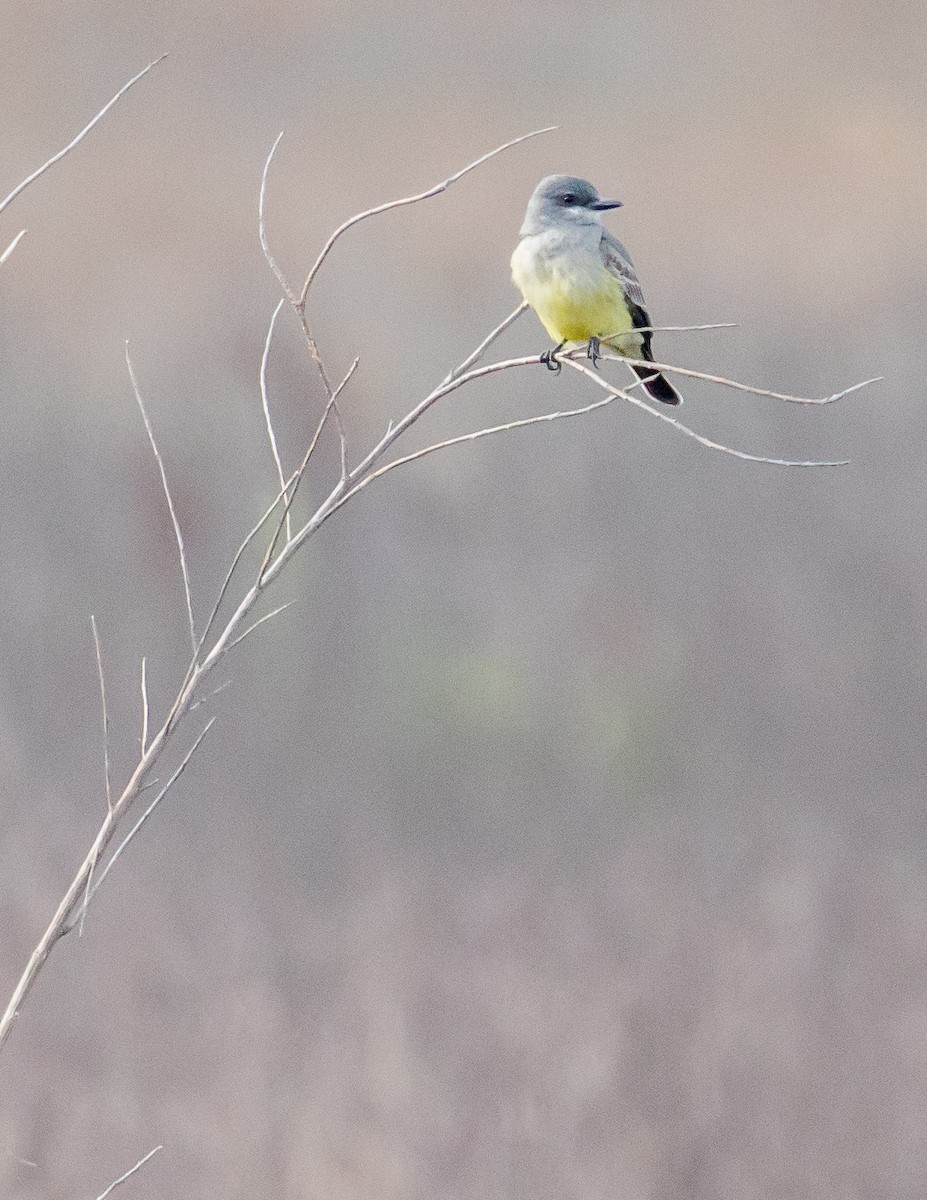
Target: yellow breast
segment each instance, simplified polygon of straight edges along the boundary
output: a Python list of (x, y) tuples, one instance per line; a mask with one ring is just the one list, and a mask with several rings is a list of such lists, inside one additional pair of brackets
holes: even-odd
[[(541, 254), (533, 244), (533, 238), (522, 238), (512, 257), (512, 278), (527, 303), (532, 307), (551, 338), (558, 342), (583, 342), (592, 337), (607, 338), (610, 334), (625, 333), (633, 328), (633, 322), (620, 281), (601, 264), (584, 256)], [(624, 339), (622, 349), (633, 354), (635, 348), (627, 346), (629, 339)]]

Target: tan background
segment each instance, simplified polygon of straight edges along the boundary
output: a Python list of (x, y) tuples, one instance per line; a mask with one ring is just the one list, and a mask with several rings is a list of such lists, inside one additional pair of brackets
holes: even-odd
[[(363, 225), (331, 255), (314, 299), (317, 330), (335, 374), (362, 355), (345, 410), (355, 457), (513, 307), (507, 263), (530, 189), (550, 170), (578, 172), (627, 203), (608, 223), (630, 244), (658, 322), (741, 321), (737, 331), (662, 336), (660, 353), (694, 366), (813, 395), (880, 373), (887, 381), (831, 410), (803, 410), (691, 384), (685, 416), (702, 432), (762, 453), (853, 459), (843, 472), (793, 473), (724, 459), (625, 407), (449, 453), (397, 474), (330, 524), (283, 586), (299, 603), (244, 651), (217, 706), (221, 719), (194, 769), (102, 890), (83, 937), (58, 947), (0, 1064), (0, 1181), (16, 1200), (92, 1196), (158, 1141), (166, 1150), (124, 1189), (125, 1196), (423, 1199), (858, 1197), (915, 1200), (927, 1192), (927, 823), (925, 816), (924, 294), (927, 281), (927, 40), (921, 3), (525, 4), (6, 2), (0, 15), (0, 194), (52, 153), (144, 62), (172, 53), (77, 150), (3, 215), (0, 242), (30, 231), (0, 275), (0, 396), (3, 402), (0, 627), (0, 973), (6, 994), (87, 844), (103, 802), (90, 612), (98, 616), (109, 675), (117, 777), (136, 747), (138, 658), (148, 654), (159, 712), (176, 686), (186, 636), (171, 533), (121, 356), (128, 337), (175, 488), (202, 615), (231, 553), (273, 487), (256, 392), (260, 350), (277, 289), (257, 246), (256, 207), (261, 165), (277, 131), (287, 130), (271, 179), (268, 232), (285, 270), (300, 280), (326, 233), (354, 210), (430, 184), (510, 136), (553, 122), (562, 130), (503, 155), (438, 199)], [(537, 368), (472, 386), (429, 417), (422, 439), (583, 400), (583, 381)], [(293, 462), (319, 406), (319, 390), (289, 321), (270, 372), (281, 435)], [(547, 339), (528, 317), (498, 347), (503, 354), (541, 350)]]

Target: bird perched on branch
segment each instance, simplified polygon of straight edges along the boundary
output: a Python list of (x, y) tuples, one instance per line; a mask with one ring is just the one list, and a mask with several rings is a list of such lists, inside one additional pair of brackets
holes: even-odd
[[(590, 182), (566, 175), (550, 175), (540, 182), (531, 197), (511, 263), (514, 282), (557, 346), (541, 357), (550, 370), (561, 370), (556, 356), (566, 345), (588, 343), (588, 354), (595, 365), (601, 344), (626, 357), (652, 362), (650, 321), (637, 275), (627, 250), (603, 225), (602, 212), (621, 206), (622, 201), (602, 199)], [(680, 394), (659, 371), (631, 365), (652, 398), (675, 406), (683, 402)]]

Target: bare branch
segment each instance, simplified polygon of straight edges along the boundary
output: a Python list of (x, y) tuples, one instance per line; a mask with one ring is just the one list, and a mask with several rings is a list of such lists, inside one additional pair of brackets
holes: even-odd
[(71, 924), (70, 929), (78, 921), (82, 921), (91, 902), (113, 866), (125, 849), (134, 838), (167, 794), (183, 773), (217, 718), (212, 717), (186, 753), (176, 769), (111, 856), (91, 887), (89, 885), (84, 899)]
[[(337, 402), (338, 398), (359, 364), (359, 358), (355, 358), (342, 380), (333, 390), (329, 386), (329, 397), (302, 463), (296, 473), (298, 485), (314, 452), (326, 424), (331, 415), (335, 418), (338, 433), (342, 478), (346, 477), (346, 435)], [(292, 504), (295, 494), (295, 488), (294, 493), (289, 499), (288, 507)], [(326, 387), (328, 382), (326, 377)]]
[(163, 1145), (158, 1145), (150, 1151), (131, 1168), (121, 1176), (112, 1182), (97, 1198), (97, 1200), (106, 1200), (116, 1188), (126, 1181), (150, 1160), (155, 1154), (163, 1149)]
[[(271, 344), (277, 318), (287, 298), (283, 297), (278, 303), (273, 313), (268, 329), (261, 361), (260, 374), (260, 385), (263, 410), (268, 437), (277, 471), (281, 490), (285, 492), (286, 484), (283, 468), (271, 419), (267, 383), (267, 369)], [(291, 535), (290, 517), (287, 511), (286, 518), (287, 538)]]
[[(357, 214), (346, 221), (331, 234), (307, 276), (298, 300), (294, 302), (293, 295), (267, 244), (264, 217), (264, 206), (268, 170), (282, 133), (278, 136), (266, 161), (262, 181), (259, 208), (259, 222), (262, 245), (268, 262), (289, 299), (297, 308), (312, 357), (316, 364), (330, 398), (334, 400), (333, 392), (305, 314), (305, 303), (314, 279), (335, 243), (350, 228), (361, 221), (392, 209), (416, 203), (440, 194), (466, 174), (502, 152), (536, 136), (555, 130), (558, 126), (551, 126), (528, 133), (511, 140), (478, 158), (436, 185), (420, 193), (376, 206)], [(347, 482), (345, 431), (337, 405), (331, 402), (323, 415), (323, 426), (330, 412), (337, 423), (342, 462), (342, 483)], [(468, 362), (477, 360), (493, 340), (519, 315), (524, 305), (495, 332)]]
[(278, 135), (266, 159), (263, 171), (259, 196), (259, 237), (265, 257), (287, 298), (294, 307), (298, 306), (299, 302), (295, 294), (289, 286), (270, 249), (266, 234), (265, 206), (268, 175), (271, 163), (281, 140), (284, 135), (282, 130)]
[(20, 241), (28, 230), (23, 228), (16, 236), (0, 256), (0, 265), (6, 262), (13, 252)]
[(511, 140), (476, 159), (441, 182), (423, 192), (379, 205), (359, 213), (348, 219), (331, 234), (311, 269), (300, 294), (299, 304), (304, 305), (309, 291), (318, 272), (337, 240), (349, 229), (358, 223), (368, 218), (396, 208), (416, 203), (440, 194), (465, 175), (497, 155), (514, 146), (545, 133), (556, 130), (558, 125), (536, 130)]
[(201, 698), (191, 704), (189, 710), (191, 713), (231, 686), (232, 680), (228, 679), (209, 692)]
[(16, 197), (79, 144), (83, 139), (127, 91), (153, 68), (166, 58), (166, 54), (150, 63), (124, 85), (71, 141), (13, 189), (0, 204), (0, 214), (4, 211)]
[[(265, 576), (278, 544), (284, 521), (296, 497), (298, 489), (318, 442), (330, 411), (335, 410), (338, 398), (352, 377), (359, 363), (359, 359), (355, 358), (347, 372), (331, 395), (301, 463), (295, 475), (295, 482), (286, 500), (284, 514), (266, 551), (258, 575), (258, 585), (262, 587)], [(343, 490), (348, 481), (345, 453), (345, 443), (343, 437), (340, 442), (341, 450), (341, 474), (337, 490)], [(286, 546), (293, 541), (288, 528)]]
[(96, 858), (91, 864), (87, 876), (84, 905), (82, 910), (78, 928), (78, 939), (82, 938), (84, 927), (84, 921), (86, 914), (86, 903), (89, 897), (90, 889), (96, 864)]
[(529, 308), (528, 302), (524, 301), (500, 323), (460, 365), (449, 373), (442, 382), (442, 385), (450, 382), (462, 374), (477, 362), (491, 345)]
[(284, 611), (294, 604), (296, 601), (289, 601), (279, 606), (257, 620), (229, 643), (226, 650), (231, 650), (242, 642), (259, 627)]
[(349, 474), (348, 481), (352, 483), (362, 476), (388, 449), (440, 399), (469, 382), (503, 370), (541, 363), (540, 355), (530, 355), (470, 369), (462, 375), (457, 375), (438, 386), (394, 425), (391, 421), (386, 433), (367, 455)]
[(371, 483), (394, 469), (450, 447), (526, 427), (587, 414), (610, 404), (619, 398), (625, 398), (621, 392), (614, 392), (608, 396), (585, 406), (519, 419), (456, 436), (428, 446), (392, 461), (365, 476), (333, 506), (329, 515), (338, 510), (341, 506)]
[[(303, 330), (310, 356), (317, 369), (327, 397), (331, 400), (333, 389), (306, 314), (303, 301), (297, 298), (272, 254), (266, 234), (265, 210), (268, 173), (276, 150), (283, 135), (282, 131), (276, 139), (266, 160), (262, 176), (259, 198), (259, 236), (266, 260), (295, 311)], [(331, 413), (336, 423), (343, 456), (345, 452), (345, 431), (337, 405), (331, 404), (326, 410), (326, 419)]]
[[(337, 400), (358, 366), (356, 359), (338, 387), (330, 387), (304, 311), (310, 285), (337, 238), (360, 219), (437, 194), (476, 166), (525, 138), (519, 138), (473, 163), (427, 192), (360, 213), (334, 232), (313, 267), (300, 298), (295, 299), (269, 254), (268, 258), (298, 316), (310, 350), (326, 388), (327, 403), (298, 470), (285, 482), (278, 463), (281, 491), (236, 552), (201, 638), (196, 638), (187, 559), (164, 468), (127, 351), (129, 374), (161, 475), (179, 549), (193, 652), (182, 682), (162, 724), (151, 734), (148, 729), (147, 681), (143, 678), (143, 720), (142, 753), (118, 798), (112, 800), (92, 844), (28, 960), (0, 1020), (0, 1048), (5, 1042), (24, 1002), (55, 945), (84, 916), (103, 879), (185, 769), (212, 723), (206, 726), (168, 781), (108, 858), (130, 809), (152, 782), (158, 760), (193, 710), (215, 693), (204, 692), (205, 683), (227, 652), (288, 606), (283, 605), (255, 621), (252, 617), (258, 602), (306, 542), (330, 516), (372, 482), (396, 468), (453, 445), (536, 424), (582, 415), (624, 398), (707, 447), (751, 461), (800, 466), (839, 464), (760, 458), (710, 440), (643, 401), (634, 391), (638, 382), (625, 389), (615, 387), (569, 353), (560, 359), (589, 378), (606, 394), (582, 407), (526, 418), (473, 431), (386, 462), (384, 457), (404, 434), (440, 400), (466, 384), (515, 367), (537, 366), (541, 356), (532, 355), (476, 366), (486, 349), (524, 311), (520, 305), (459, 367), (396, 422), (391, 421), (385, 434), (352, 470), (348, 471), (343, 430), (340, 426), (341, 469), (338, 481), (301, 527), (292, 529), (287, 518), (327, 420), (340, 421)], [(219, 624), (219, 614), (237, 577), (237, 570), (246, 551), (282, 502), (283, 509), (256, 579), (245, 582), (231, 602), (232, 613)], [(265, 165), (259, 208), (261, 240), (267, 254), (265, 211), (267, 177), (273, 150)], [(656, 369), (671, 370), (765, 395), (778, 396), (706, 374), (657, 365)], [(267, 405), (266, 369), (274, 323), (265, 342), (262, 397)], [(781, 397), (800, 402), (801, 397)]]
[[(584, 406), (523, 418), (459, 435), (425, 447), (392, 461), (364, 476), (332, 506), (327, 515), (331, 515), (372, 482), (397, 468), (453, 446), (531, 426), (585, 415), (609, 405), (619, 398), (633, 403), (672, 425), (705, 446), (746, 460), (773, 465), (812, 467), (849, 465), (844, 461), (794, 461), (753, 455), (713, 441), (695, 432), (677, 420), (654, 408), (630, 392), (641, 385), (640, 379), (628, 389), (614, 388), (583, 365), (565, 357), (566, 362), (587, 374), (609, 393), (605, 398)], [(511, 366), (524, 365), (522, 359), (494, 364), (482, 374), (492, 373), (494, 368), (505, 369)]]
[(702, 435), (697, 433), (664, 411), (652, 407), (640, 398), (626, 390), (616, 388), (586, 365), (568, 357), (563, 357), (561, 361), (584, 374), (605, 390), (618, 395), (667, 423), (708, 448), (720, 451), (746, 461), (789, 467), (832, 467), (849, 465), (847, 460), (834, 461), (802, 460), (789, 460), (753, 455), (713, 441)]
[[(442, 385), (452, 381), (479, 361), (485, 352), (522, 314), (530, 306), (524, 301), (498, 325), (476, 349), (456, 368), (449, 372), (443, 381)], [(660, 332), (686, 332), (733, 328), (737, 327), (736, 323), (726, 322), (684, 326), (641, 327), (633, 331), (634, 334)], [(625, 336), (623, 332), (612, 336)], [(609, 339), (603, 338), (603, 342)]]
[(104, 675), (99, 637), (94, 615), (90, 617), (95, 649), (101, 703), (102, 717), (105, 782), (105, 792), (108, 811), (112, 812), (111, 777), (109, 746), (109, 728)]
[(609, 340), (613, 337), (620, 337), (645, 333), (680, 332), (689, 332), (739, 328), (739, 324), (731, 322), (717, 322), (708, 324), (688, 325), (644, 326), (636, 327), (631, 331), (624, 331), (601, 340)]
[(174, 530), (181, 568), (192, 649), (195, 658), (198, 652), (198, 643), (195, 628), (189, 572), (183, 537), (171, 494), (166, 472), (142, 398), (129, 353), (127, 342), (125, 356), (131, 383), (143, 419), (150, 444), (159, 469), (163, 488)]
[[(104, 674), (99, 637), (94, 615), (91, 613), (91, 624), (94, 642), (101, 703), (103, 739), (105, 790), (108, 817), (112, 818), (113, 812), (111, 785), (111, 773), (109, 749), (109, 727)], [(82, 937), (84, 924), (84, 916), (97, 859), (93, 859), (88, 870), (83, 911), (78, 928), (78, 938)]]
[[(822, 398), (810, 398), (781, 393), (748, 385), (716, 375), (667, 364), (629, 358), (624, 356), (604, 353), (600, 357), (606, 361), (623, 362), (628, 365), (637, 365), (718, 384), (736, 390), (755, 395), (777, 399), (796, 404), (819, 406), (831, 404), (862, 388), (879, 381), (883, 377), (874, 377)], [(560, 355), (562, 361), (567, 361), (570, 355)], [(582, 353), (586, 352), (581, 349), (570, 353)]]
[(146, 658), (142, 656), (141, 665), (141, 678), (140, 682), (141, 692), (142, 713), (141, 734), (141, 749), (143, 755), (147, 748), (148, 733), (149, 725), (149, 704), (147, 688), (146, 667)]
[(295, 486), (300, 472), (295, 471), (289, 478), (281, 490), (259, 520), (243, 540), (235, 554), (221, 586), (216, 600), (199, 642), (197, 656), (202, 649), (213, 626), (234, 574), (241, 559), (248, 547), (269, 519), (280, 502), (287, 503), (287, 494), (290, 488)]

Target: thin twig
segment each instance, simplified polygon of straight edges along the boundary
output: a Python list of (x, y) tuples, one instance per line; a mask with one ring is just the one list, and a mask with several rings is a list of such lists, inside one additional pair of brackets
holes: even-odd
[(22, 229), (3, 252), (0, 256), (0, 265), (6, 262), (13, 252), (20, 241), (28, 230)]
[[(303, 300), (297, 298), (271, 252), (266, 233), (265, 211), (268, 174), (276, 150), (283, 135), (281, 131), (273, 145), (264, 164), (259, 197), (259, 236), (265, 257), (278, 282), (292, 306), (303, 330), (310, 356), (318, 372), (328, 400), (332, 401), (333, 389), (307, 316)], [(346, 433), (337, 403), (329, 403), (325, 410), (323, 422), (331, 415), (336, 424), (343, 458), (346, 454)]]
[(371, 483), (394, 469), (446, 448), (514, 430), (557, 420), (584, 415), (611, 404), (622, 395), (616, 392), (607, 397), (578, 408), (553, 412), (516, 420), (459, 435), (425, 447), (390, 462), (365, 476), (332, 507), (332, 513)]
[[(335, 408), (338, 398), (352, 377), (359, 363), (359, 358), (355, 358), (345, 375), (332, 393), (300, 465), (295, 474), (295, 480), (285, 502), (285, 508), (271, 541), (265, 553), (258, 575), (258, 584), (262, 584), (269, 565), (276, 550), (284, 523), (284, 518), (288, 516), (303, 477), (323, 431), (328, 413)], [(344, 441), (341, 440), (341, 474), (338, 486), (343, 490), (349, 477), (347, 472)], [(288, 525), (287, 546), (292, 541)]]
[[(505, 318), (463, 362), (449, 373), (441, 383), (445, 384), (451, 381), (477, 363), (485, 352), (522, 314), (529, 306), (524, 300), (509, 316)], [(686, 332), (736, 328), (738, 324), (726, 322), (684, 326), (641, 327), (632, 331), (634, 334), (660, 332)], [(613, 336), (625, 336), (623, 333)]]
[(201, 652), (211, 631), (236, 569), (248, 547), (272, 515), (278, 504), (283, 501), (285, 505), (288, 490), (295, 485), (299, 473), (295, 470), (260, 519), (246, 536), (238, 548), (224, 579), (200, 640), (197, 653)]
[(644, 333), (681, 332), (688, 332), (739, 328), (739, 323), (727, 322), (720, 323), (716, 322), (707, 324), (689, 325), (643, 326), (617, 333), (601, 339), (602, 343), (615, 337), (633, 336)]
[(528, 133), (515, 138), (476, 159), (441, 182), (420, 193), (378, 205), (355, 215), (347, 220), (332, 233), (309, 272), (299, 297), (299, 304), (304, 305), (309, 291), (318, 272), (337, 240), (349, 229), (358, 223), (368, 218), (399, 207), (409, 205), (438, 195), (471, 171), (506, 150), (542, 134), (556, 130), (559, 126), (551, 126)]
[(275, 140), (264, 165), (259, 196), (259, 236), (262, 248), (267, 262), (277, 279), (287, 298), (294, 307), (298, 307), (299, 301), (287, 282), (270, 249), (266, 234), (265, 207), (268, 175), (271, 163), (284, 133), (281, 131)]
[(146, 658), (143, 656), (141, 660), (141, 677), (140, 682), (142, 709), (141, 740), (141, 748), (143, 755), (147, 747), (147, 743), (149, 723), (149, 704), (147, 688), (146, 667)]
[(86, 903), (89, 898), (90, 890), (94, 875), (97, 860), (95, 859), (90, 865), (88, 873), (84, 897), (84, 905), (78, 926), (78, 938), (81, 939), (84, 931), (84, 922), (86, 914)]
[[(396, 424), (391, 421), (386, 433), (360, 463), (338, 481), (301, 528), (295, 529), (274, 558), (274, 552), (286, 523), (282, 518), (257, 578), (245, 587), (207, 649), (205, 644), (244, 552), (281, 501), (288, 511), (324, 425), (321, 421), (300, 467), (237, 552), (201, 641), (193, 638), (194, 650), (190, 665), (162, 724), (153, 734), (111, 811), (106, 813), (95, 838), (28, 959), (0, 1019), (0, 1048), (4, 1045), (29, 994), (56, 943), (74, 927), (73, 916), (82, 914), (114, 863), (189, 762), (206, 732), (202, 733), (168, 782), (106, 863), (99, 877), (94, 878), (96, 863), (103, 862), (130, 808), (150, 785), (154, 768), (202, 693), (204, 683), (231, 648), (279, 610), (249, 625), (258, 601), (326, 520), (371, 481), (402, 463), (464, 440), (469, 441), (511, 428), (581, 413), (613, 402), (616, 397), (626, 398), (706, 446), (747, 459), (791, 465), (818, 465), (757, 458), (708, 440), (641, 401), (630, 389), (614, 388), (584, 365), (564, 356), (572, 368), (588, 374), (608, 395), (583, 409), (541, 416), (473, 432), (383, 465), (377, 466), (396, 441), (438, 401), (468, 383), (510, 368), (540, 364), (539, 354), (473, 367), (438, 386), (410, 409)], [(360, 215), (357, 219), (426, 196), (422, 194)], [(129, 363), (130, 374), (151, 441), (150, 427)], [(328, 391), (331, 412), (339, 389)], [(156, 456), (166, 490), (166, 478), (160, 456)], [(188, 613), (193, 631), (192, 606), (188, 601)], [(316, 263), (316, 272), (327, 249)], [(350, 371), (340, 387), (351, 377)]]
[(515, 310), (501, 322), (459, 366), (450, 371), (441, 384), (447, 384), (462, 374), (477, 362), (491, 345), (526, 311), (529, 306), (524, 300)]
[[(620, 362), (654, 369), (721, 385), (725, 387), (755, 395), (777, 399), (791, 403), (816, 406), (829, 405), (864, 387), (881, 380), (882, 377), (874, 377), (855, 384), (843, 390), (821, 398), (810, 398), (781, 393), (744, 384), (727, 378), (674, 365), (629, 358), (625, 356), (609, 354), (600, 354), (601, 360)], [(581, 349), (559, 356), (563, 361), (567, 361), (571, 354), (584, 354), (585, 350)]]
[(167, 58), (166, 53), (150, 63), (124, 85), (72, 140), (14, 188), (4, 200), (0, 202), (0, 214), (4, 211), (12, 201), (49, 169), (69, 153), (90, 131), (125, 93), (154, 67)]
[[(601, 379), (596, 377), (597, 382), (610, 393), (606, 397), (585, 406), (523, 418), (459, 435), (425, 447), (390, 462), (366, 475), (333, 505), (328, 515), (332, 515), (349, 500), (375, 480), (397, 468), (453, 446), (475, 441), (487, 437), (531, 426), (584, 415), (609, 405), (617, 399), (627, 400), (664, 420), (705, 446), (749, 461), (782, 466), (836, 466), (849, 465), (845, 462), (784, 460), (753, 455), (710, 440), (630, 394), (632, 389), (641, 385), (641, 380), (626, 389), (615, 389)], [(564, 359), (589, 374), (589, 368)]]
[(167, 478), (166, 470), (155, 439), (152, 427), (145, 408), (129, 353), (127, 342), (125, 356), (131, 383), (143, 419), (150, 444), (159, 469), (163, 489), (173, 526), (180, 562), (191, 642), (194, 658), (198, 652), (198, 644), (195, 627), (189, 571), (182, 532), (176, 512)]
[[(522, 314), (530, 306), (524, 301), (498, 325), (476, 349), (457, 367), (447, 374), (442, 383), (448, 383), (477, 363), (485, 352)], [(648, 326), (629, 331), (628, 335), (635, 334), (661, 332), (688, 332), (721, 329), (736, 328), (738, 324), (725, 322), (683, 326), (679, 325), (658, 327)], [(617, 337), (626, 336), (625, 332), (610, 336)], [(603, 337), (600, 341), (604, 342), (611, 339)]]
[(565, 357), (561, 361), (579, 371), (605, 390), (618, 395), (667, 423), (708, 448), (720, 451), (746, 461), (789, 467), (832, 467), (849, 465), (847, 460), (832, 461), (818, 460), (789, 460), (753, 455), (714, 441), (696, 432), (665, 412), (652, 407), (640, 398), (623, 389), (618, 389), (586, 365), (573, 359)]
[(107, 1187), (105, 1191), (98, 1196), (96, 1200), (106, 1200), (116, 1188), (126, 1181), (150, 1160), (155, 1154), (163, 1149), (163, 1145), (158, 1145), (150, 1151), (131, 1168), (121, 1176), (115, 1180)]
[(191, 713), (231, 686), (232, 680), (228, 679), (191, 704), (189, 710)]
[(284, 603), (254, 622), (228, 644), (227, 650), (231, 650), (242, 642), (260, 626), (293, 605), (296, 601), (295, 600)]
[[(270, 351), (276, 320), (287, 298), (282, 297), (278, 303), (270, 320), (261, 360), (260, 373), (260, 386), (263, 412), (268, 436), (274, 461), (276, 466), (281, 489), (285, 492), (286, 484), (282, 463), (278, 448), (271, 417), (269, 403), (267, 381), (267, 369)], [(290, 518), (287, 512), (286, 520), (287, 536), (291, 534)]]
[(212, 717), (188, 750), (176, 769), (108, 860), (93, 885), (88, 890), (79, 912), (75, 914), (74, 921), (82, 920), (91, 902), (113, 866), (127, 846), (134, 838), (183, 773), (217, 718)]
[[(111, 785), (111, 772), (109, 748), (109, 726), (104, 674), (100, 643), (95, 617), (91, 614), (91, 624), (94, 642), (101, 705), (103, 740), (105, 791), (108, 817), (112, 818), (113, 812)], [(90, 890), (97, 861), (96, 856), (90, 864), (85, 891), (85, 903), (78, 929), (78, 937), (82, 938), (84, 926), (84, 916), (86, 912), (86, 902), (89, 897)]]
[(394, 425), (391, 421), (386, 433), (364, 458), (350, 473), (348, 479), (352, 483), (362, 476), (395, 442), (409, 428), (414, 424), (440, 399), (472, 381), (503, 370), (541, 363), (540, 355), (530, 355), (472, 368), (466, 372), (442, 383), (417, 404)]
[(109, 745), (109, 727), (104, 675), (100, 644), (95, 616), (91, 614), (91, 624), (94, 642), (101, 703), (103, 740), (105, 783), (105, 792), (108, 810), (112, 812), (111, 775)]

